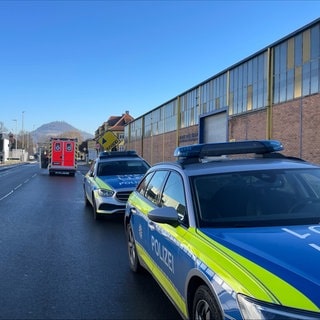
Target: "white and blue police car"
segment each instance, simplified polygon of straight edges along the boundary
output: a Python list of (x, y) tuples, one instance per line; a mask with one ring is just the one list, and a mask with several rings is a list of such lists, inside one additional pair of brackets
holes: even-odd
[(91, 165), (90, 169), (84, 177), (83, 184), (85, 203), (92, 206), (95, 220), (104, 215), (124, 214), (127, 200), (130, 194), (136, 187), (139, 182), (150, 166), (149, 164), (134, 151), (130, 150), (131, 151), (107, 151), (101, 152), (96, 160)]
[(273, 140), (262, 140), (185, 146), (176, 149), (177, 162), (160, 163), (151, 167), (128, 200), (124, 219), (126, 232), (130, 267), (135, 273), (143, 267), (150, 272), (184, 319), (320, 319), (320, 167), (302, 160), (285, 156), (280, 152), (283, 148), (280, 142)]

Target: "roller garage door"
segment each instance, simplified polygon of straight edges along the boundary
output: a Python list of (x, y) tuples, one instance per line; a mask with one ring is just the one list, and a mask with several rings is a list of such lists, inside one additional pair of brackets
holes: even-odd
[(200, 143), (204, 143), (223, 142), (227, 141), (227, 115), (226, 111), (221, 112), (201, 117), (199, 122), (200, 128), (199, 127), (200, 139)]

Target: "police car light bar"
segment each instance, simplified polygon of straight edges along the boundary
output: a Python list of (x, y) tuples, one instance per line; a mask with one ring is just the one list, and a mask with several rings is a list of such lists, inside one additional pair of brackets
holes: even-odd
[(270, 153), (283, 150), (284, 149), (282, 145), (279, 141), (275, 140), (246, 140), (248, 141), (226, 142), (218, 143), (198, 144), (180, 147), (176, 148), (174, 152), (174, 157), (185, 158), (202, 158), (208, 156), (218, 156), (236, 154), (246, 154), (250, 153), (261, 154)]

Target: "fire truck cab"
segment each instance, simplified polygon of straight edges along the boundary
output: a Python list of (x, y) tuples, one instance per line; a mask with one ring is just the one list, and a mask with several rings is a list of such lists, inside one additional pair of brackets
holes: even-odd
[(51, 138), (50, 140), (49, 163), (48, 167), (49, 171), (49, 175), (62, 174), (68, 174), (74, 176), (77, 169), (77, 156), (78, 144), (77, 139), (73, 138)]

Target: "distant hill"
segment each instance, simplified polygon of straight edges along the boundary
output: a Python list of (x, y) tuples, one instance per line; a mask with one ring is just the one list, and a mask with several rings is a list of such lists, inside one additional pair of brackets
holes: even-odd
[(70, 138), (77, 137), (83, 141), (89, 139), (93, 139), (93, 135), (86, 132), (82, 131), (63, 121), (55, 121), (43, 125), (31, 132), (32, 137), (34, 141), (34, 142), (38, 143), (39, 142), (44, 142), (51, 138), (51, 137), (70, 136)]

